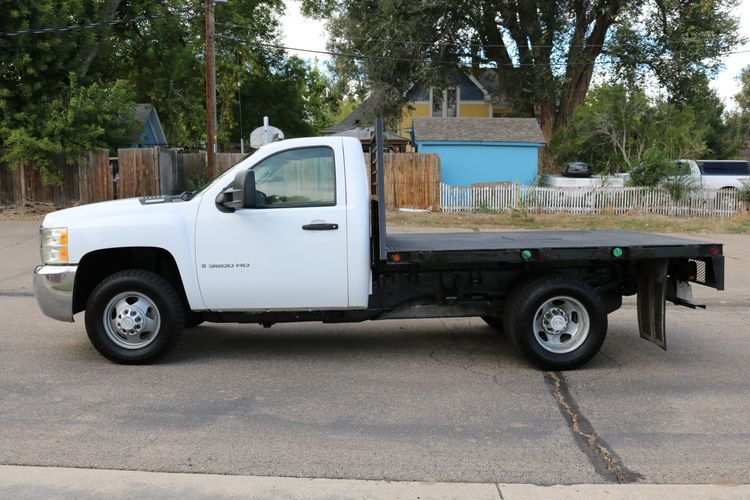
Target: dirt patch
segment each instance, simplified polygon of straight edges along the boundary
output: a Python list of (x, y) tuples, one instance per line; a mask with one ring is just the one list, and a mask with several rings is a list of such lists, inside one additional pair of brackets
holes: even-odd
[(48, 203), (25, 203), (21, 205), (0, 205), (0, 220), (37, 220), (41, 221), (46, 214), (59, 209), (52, 204)]
[(658, 216), (654, 215), (609, 215), (605, 214), (593, 215), (502, 213), (470, 213), (410, 212), (390, 211), (386, 214), (388, 226), (442, 227), (472, 229), (478, 231), (501, 229), (549, 230), (566, 229), (590, 230), (597, 229), (615, 229), (659, 233), (706, 234), (750, 234), (750, 215), (740, 214), (731, 219), (720, 219)]

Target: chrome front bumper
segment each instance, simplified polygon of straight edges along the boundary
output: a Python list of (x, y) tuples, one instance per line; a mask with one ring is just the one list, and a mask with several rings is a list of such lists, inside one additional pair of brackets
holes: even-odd
[(34, 294), (41, 310), (47, 316), (62, 321), (73, 322), (73, 288), (77, 266), (50, 266), (40, 265), (35, 268), (33, 282)]

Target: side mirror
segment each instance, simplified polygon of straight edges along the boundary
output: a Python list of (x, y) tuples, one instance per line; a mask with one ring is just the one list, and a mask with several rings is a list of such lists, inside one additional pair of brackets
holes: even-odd
[(255, 171), (248, 169), (237, 173), (234, 180), (231, 185), (226, 188), (217, 196), (216, 201), (217, 207), (224, 212), (233, 212), (238, 209), (251, 208), (256, 208), (256, 202)]
[(234, 183), (242, 187), (243, 195), (242, 199), (243, 203), (242, 208), (256, 208), (257, 204), (256, 193), (255, 170), (249, 169), (242, 172), (238, 173)]

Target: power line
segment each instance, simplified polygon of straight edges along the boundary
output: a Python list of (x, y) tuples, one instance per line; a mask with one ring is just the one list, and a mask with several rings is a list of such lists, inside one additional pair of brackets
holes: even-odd
[[(458, 61), (452, 60), (423, 59), (399, 57), (395, 56), (385, 56), (369, 54), (359, 54), (320, 50), (290, 47), (278, 44), (274, 44), (245, 39), (233, 36), (217, 34), (215, 37), (235, 42), (248, 43), (265, 47), (279, 49), (340, 57), (345, 57), (353, 59), (365, 60), (369, 59), (378, 60), (419, 63), (455, 65)], [(568, 66), (570, 65), (562, 62), (560, 63), (519, 63), (514, 66), (538, 66), (542, 65), (557, 66)], [(471, 56), (467, 55), (460, 55), (459, 58), (467, 58)]]
[[(426, 41), (395, 39), (389, 39), (347, 36), (347, 40), (353, 40), (366, 41), (389, 44), (420, 45), (424, 45), (428, 46), (435, 45), (449, 47), (495, 48), (513, 48), (513, 46), (508, 44), (499, 44), (465, 43), (433, 41), (435, 42)], [(607, 46), (607, 44), (576, 44), (570, 45), (562, 43), (557, 45), (533, 44), (523, 44), (523, 47), (528, 49), (541, 48), (599, 48)], [(687, 44), (695, 42), (703, 42), (707, 40), (696, 37), (683, 37), (673, 39), (675, 42)], [(248, 30), (254, 29), (252, 27), (230, 23), (217, 23), (217, 25)], [(517, 45), (514, 39), (512, 45)]]
[(148, 21), (159, 18), (171, 16), (193, 11), (197, 9), (202, 9), (201, 4), (177, 9), (168, 12), (150, 15), (143, 15), (109, 21), (85, 24), (73, 25), (57, 27), (39, 28), (19, 30), (10, 32), (0, 32), (0, 36), (5, 37), (12, 37), (30, 34), (43, 34), (66, 33), (74, 30), (87, 29), (91, 29), (135, 22)]
[[(458, 61), (410, 58), (394, 56), (387, 56), (368, 54), (360, 54), (321, 50), (299, 48), (244, 39), (240, 37), (217, 34), (215, 37), (232, 41), (257, 45), (271, 48), (302, 52), (339, 57), (345, 57), (360, 60), (377, 60), (418, 63), (433, 64), (442, 64), (455, 65)], [(552, 62), (546, 63), (519, 63), (513, 64), (513, 67), (537, 67), (541, 66), (560, 67), (565, 67), (583, 65), (587, 63)], [(722, 56), (735, 54), (750, 53), (750, 50), (742, 50), (723, 53)], [(599, 64), (616, 64), (612, 61), (600, 61)], [(457, 56), (460, 58), (470, 58), (469, 54)], [(650, 61), (640, 61), (645, 64)], [(609, 54), (600, 54), (605, 57)]]

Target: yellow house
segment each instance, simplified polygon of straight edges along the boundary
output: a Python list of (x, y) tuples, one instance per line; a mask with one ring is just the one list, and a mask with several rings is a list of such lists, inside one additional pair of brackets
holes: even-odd
[[(510, 111), (510, 107), (506, 100), (494, 96), (499, 95), (499, 81), (496, 70), (486, 69), (475, 76), (466, 74), (457, 77), (453, 84), (442, 88), (415, 86), (406, 93), (407, 103), (402, 108), (401, 118), (395, 131), (401, 137), (410, 138), (413, 118), (489, 118), (506, 116)], [(359, 127), (367, 127), (372, 125), (367, 119), (364, 112), (365, 102), (338, 123), (322, 131), (326, 135), (331, 135)]]
[(458, 77), (454, 85), (441, 88), (431, 87), (427, 88), (418, 86), (412, 87), (407, 94), (408, 103), (403, 106), (401, 120), (398, 126), (397, 134), (409, 138), (414, 118), (491, 118), (507, 114), (511, 110), (507, 104), (493, 97), (488, 87), (496, 93), (498, 84), (495, 71), (486, 71), (479, 76), (483, 81), (472, 75), (462, 75)]

